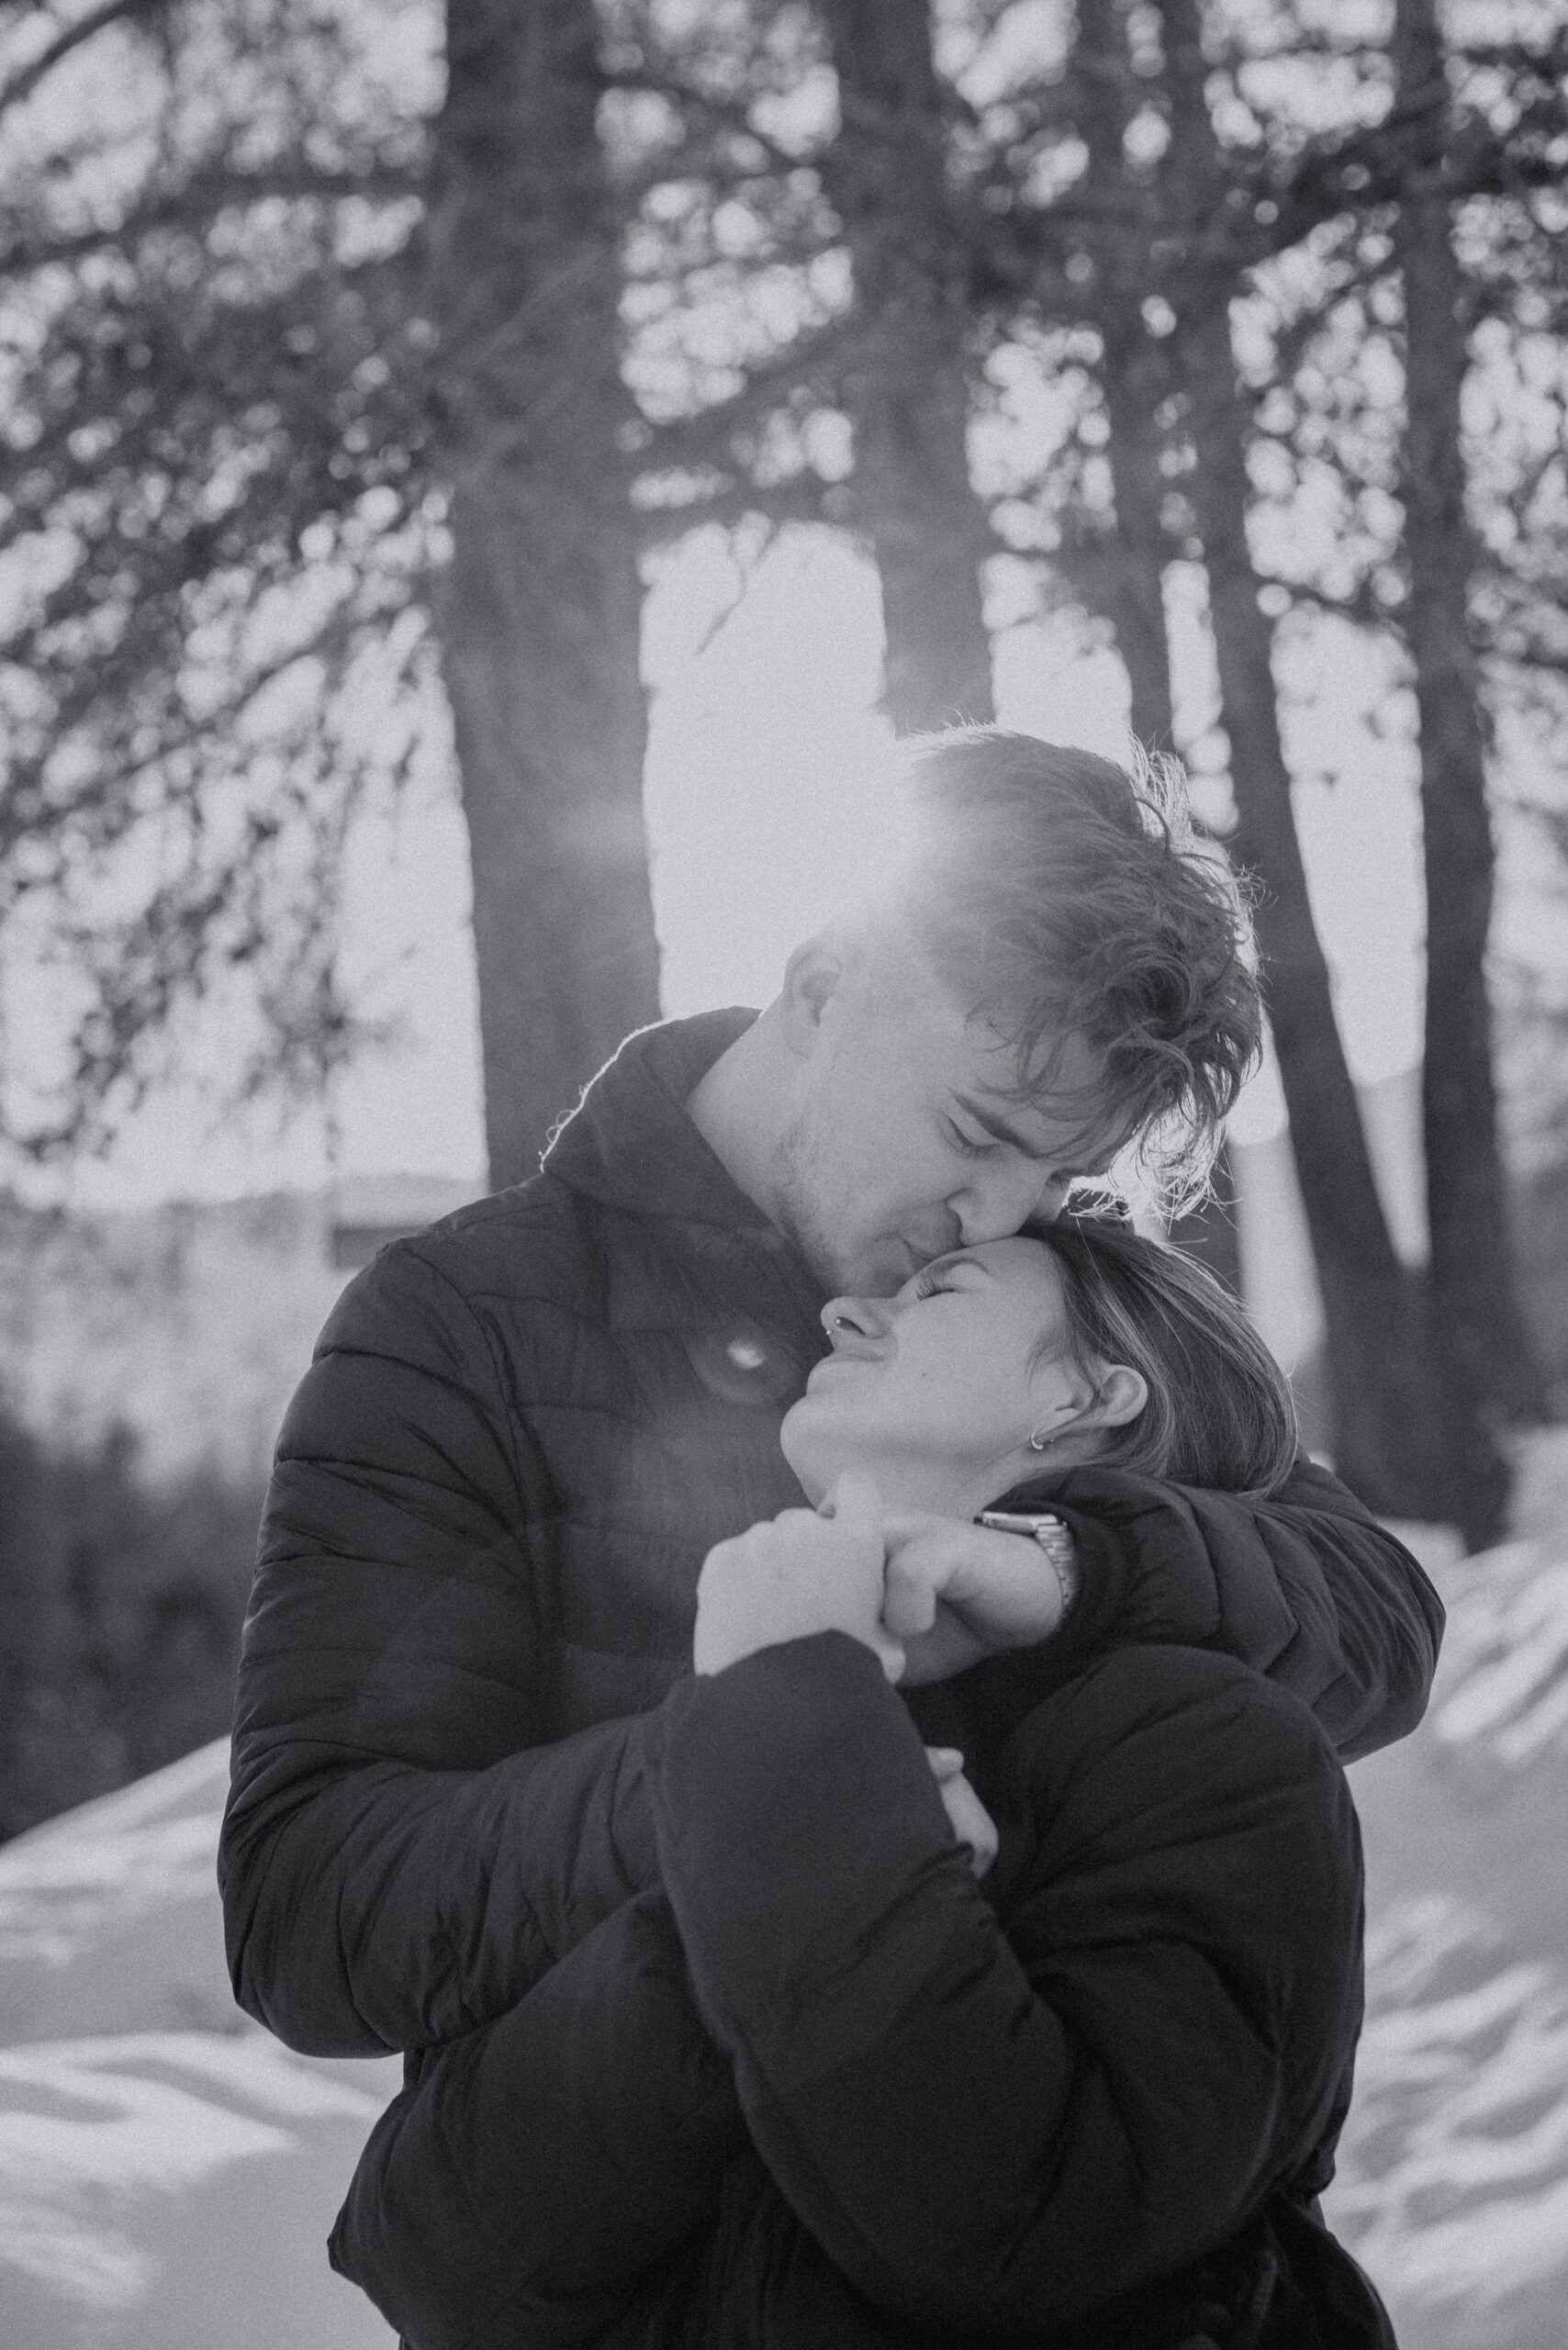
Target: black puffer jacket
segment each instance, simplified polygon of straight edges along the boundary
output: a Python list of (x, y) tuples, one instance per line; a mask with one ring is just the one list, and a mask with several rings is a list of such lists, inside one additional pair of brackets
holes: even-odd
[[(595, 1081), (536, 1179), (386, 1251), (350, 1286), (330, 1318), (281, 1434), (239, 1675), (232, 1781), (219, 1861), (231, 1975), (241, 2004), (294, 2047), (330, 2054), (421, 2049), (502, 2016), (593, 1923), (658, 1878), (643, 1752), (648, 1718), (689, 1663), (698, 1570), (712, 1543), (801, 1498), (777, 1445), (778, 1420), (824, 1348), (814, 1280), (729, 1179), (684, 1113), (690, 1087), (754, 1015), (733, 1012), (643, 1032)], [(1048, 1689), (1108, 1639), (1182, 1640), (1233, 1651), (1305, 1698), (1343, 1755), (1394, 1739), (1420, 1718), (1442, 1615), (1416, 1563), (1331, 1478), (1308, 1466), (1263, 1507), (1084, 1470), (1050, 1488), (1079, 1538), (1088, 1585), (1067, 1638), (1007, 1665)], [(934, 1739), (961, 1700), (938, 1690), (910, 1700)]]
[(1010, 1724), (976, 1777), (1002, 1828), (1002, 1851), (982, 1891), (954, 1840), (913, 1726), (868, 1651), (836, 1632), (768, 1650), (711, 1679), (682, 1683), (648, 1724), (644, 1749), (665, 1890), (635, 1898), (591, 1933), (504, 2020), (431, 2054), (375, 2132), (331, 2240), (334, 2266), (365, 2288), (414, 2349), (795, 2350), (1011, 2341), (1123, 2350), (1187, 2340), (1361, 2350), (1388, 2340), (1358, 2271), (1309, 2217), (1347, 2104), (1361, 2006), (1361, 1873), (1354, 1809), (1327, 1739), (1299, 1702), (1231, 1659), (1174, 1646), (1117, 1649)]

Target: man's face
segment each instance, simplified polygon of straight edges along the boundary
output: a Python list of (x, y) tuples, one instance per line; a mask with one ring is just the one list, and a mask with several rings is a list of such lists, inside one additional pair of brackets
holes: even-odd
[(1060, 1102), (1015, 1101), (1016, 1055), (993, 1028), (973, 1016), (924, 961), (911, 955), (879, 961), (846, 977), (825, 999), (795, 1088), (794, 1112), (780, 1143), (774, 1214), (829, 1290), (890, 1296), (922, 1265), (949, 1251), (1012, 1236), (1033, 1213), (1053, 1214), (1074, 1174), (1082, 1173), (1083, 1088), (1092, 1086), (1098, 1072), (1090, 1048), (1070, 1038), (1056, 1073)]

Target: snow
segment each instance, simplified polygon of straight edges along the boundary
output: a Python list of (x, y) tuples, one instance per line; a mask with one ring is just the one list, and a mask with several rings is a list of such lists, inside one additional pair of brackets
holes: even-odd
[(1337, 2180), (1324, 2199), (1331, 2222), (1379, 2284), (1406, 2350), (1561, 2350), (1568, 2296), (1568, 1861), (1562, 1835), (1568, 1788), (1568, 1430), (1532, 1438), (1523, 1457), (1513, 1540), (1469, 1560), (1439, 1542), (1426, 1545), (1426, 1561), (1448, 1609), (1448, 1628), (1427, 1719), (1408, 1740), (1350, 1768), (1368, 1862), (1367, 2018)]
[(1524, 1763), (1568, 1727), (1568, 1679), (1562, 1669), (1568, 1661), (1568, 1558), (1554, 1558), (1541, 1544), (1519, 1541), (1469, 1561), (1466, 1583), (1453, 1595), (1445, 1650), (1446, 1694), (1432, 1720), (1438, 1738), (1450, 1745), (1482, 1737), (1508, 1763)]
[(219, 1741), (128, 1789), (53, 1821), (0, 1851), (0, 2341), (31, 2345), (107, 2343), (142, 2350), (390, 2350), (391, 2337), (369, 2304), (329, 2272), (323, 2240), (364, 2138), (401, 2078), (396, 2062), (328, 2064), (292, 2053), (234, 2009), (224, 1972), (214, 1860), (228, 1767), (227, 1741)]
[(1341, 2150), (1341, 2177), (1330, 2199), (1333, 2221), (1385, 2292), (1428, 2305), (1465, 2300), (1486, 2309), (1563, 2276), (1568, 2266), (1568, 1972), (1549, 1963), (1513, 1963), (1485, 1917), (1436, 1896), (1402, 1906), (1368, 1938), (1369, 2017), (1359, 2056), (1356, 2098)]

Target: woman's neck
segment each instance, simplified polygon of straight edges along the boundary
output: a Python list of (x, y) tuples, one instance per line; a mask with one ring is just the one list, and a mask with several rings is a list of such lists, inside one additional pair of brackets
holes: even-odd
[(1099, 1430), (1068, 1433), (1038, 1453), (1024, 1447), (973, 1468), (909, 1455), (859, 1462), (876, 1481), (887, 1515), (931, 1514), (959, 1520), (971, 1520), (1015, 1487), (1036, 1479), (1058, 1474), (1103, 1457), (1106, 1445)]
[(887, 1516), (929, 1514), (958, 1520), (972, 1520), (1027, 1472), (1009, 1460), (1000, 1460), (964, 1471), (949, 1463), (902, 1456), (861, 1464), (876, 1481)]

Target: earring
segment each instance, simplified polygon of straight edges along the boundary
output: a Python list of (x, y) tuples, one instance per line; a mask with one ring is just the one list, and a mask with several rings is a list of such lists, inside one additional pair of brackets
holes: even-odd
[(1030, 1450), (1042, 1453), (1048, 1449), (1051, 1439), (1042, 1431), (1037, 1431), (1030, 1435), (1028, 1441)]

